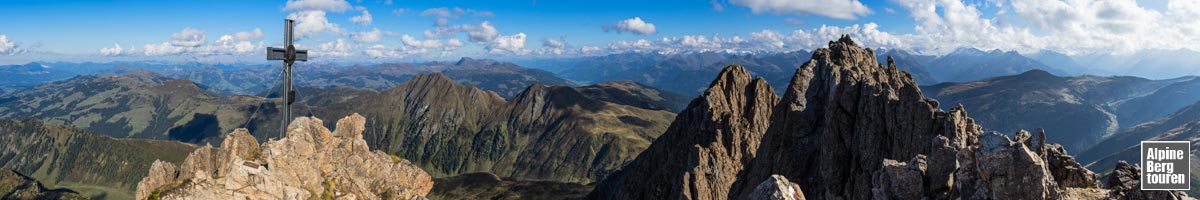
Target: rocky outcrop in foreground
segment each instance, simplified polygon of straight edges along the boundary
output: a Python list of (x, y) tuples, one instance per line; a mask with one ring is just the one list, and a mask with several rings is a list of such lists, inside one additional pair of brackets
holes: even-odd
[(1110, 195), (1114, 197), (1125, 197), (1123, 199), (1135, 200), (1158, 199), (1165, 199), (1169, 200), (1182, 199), (1189, 199), (1182, 191), (1146, 191), (1140, 190), (1140, 178), (1141, 170), (1140, 166), (1129, 164), (1123, 160), (1118, 162), (1106, 181), (1106, 183), (1111, 191)]
[(1059, 145), (1045, 143), (1046, 133), (1019, 131), (1012, 137), (996, 132), (985, 133), (960, 104), (944, 112), (936, 100), (925, 98), (909, 74), (898, 69), (890, 58), (886, 66), (876, 62), (874, 52), (860, 47), (847, 36), (813, 52), (812, 59), (798, 68), (781, 99), (760, 79), (751, 79), (749, 72), (737, 65), (728, 66), (701, 96), (680, 113), (665, 133), (631, 163), (598, 184), (589, 197), (593, 199), (758, 199), (764, 196), (781, 196), (792, 187), (783, 180), (790, 180), (800, 188), (794, 193), (813, 199), (1047, 199), (1103, 197), (1096, 175), (1080, 165)]
[(139, 183), (136, 195), (138, 199), (254, 199), (422, 199), (432, 188), (432, 179), (427, 173), (402, 158), (391, 156), (380, 151), (370, 151), (362, 136), (365, 120), (361, 115), (354, 114), (338, 121), (336, 130), (332, 132), (323, 126), (320, 119), (305, 117), (298, 118), (289, 125), (286, 137), (260, 144), (244, 129), (238, 129), (228, 135), (218, 149), (208, 146), (202, 147), (191, 154), (178, 166), (165, 162), (155, 162), (148, 175)]

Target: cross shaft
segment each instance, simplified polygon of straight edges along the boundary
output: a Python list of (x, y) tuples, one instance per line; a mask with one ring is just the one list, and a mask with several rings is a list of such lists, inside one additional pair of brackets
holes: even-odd
[(295, 61), (307, 61), (307, 50), (296, 50), (293, 43), (293, 34), (294, 20), (289, 19), (285, 19), (285, 42), (286, 48), (282, 48), (268, 47), (267, 52), (267, 60), (282, 60), (284, 65), (283, 70), (283, 93), (281, 94), (283, 103), (283, 119), (281, 125), (280, 137), (285, 136), (289, 122), (291, 118), (292, 106), (295, 100), (295, 92), (292, 87), (293, 65)]

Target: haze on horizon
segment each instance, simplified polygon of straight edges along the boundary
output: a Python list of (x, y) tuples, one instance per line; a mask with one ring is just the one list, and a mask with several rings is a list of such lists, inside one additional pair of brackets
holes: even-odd
[[(282, 45), (282, 18), (297, 19), (298, 47), (311, 50), (314, 63), (367, 63), (457, 60), (460, 56), (508, 60), (596, 56), (627, 52), (672, 53), (700, 52), (769, 53), (816, 49), (846, 33), (864, 45), (884, 49), (900, 49), (926, 55), (943, 55), (965, 47), (986, 50), (1016, 51), (1028, 55), (1050, 50), (1088, 61), (1105, 56), (1172, 56), (1186, 58), (1200, 53), (1200, 0), (1117, 0), (1083, 1), (1036, 0), (936, 1), (906, 0), (840, 0), (836, 1), (790, 0), (633, 1), (575, 2), (533, 1), (473, 2), (367, 0), (298, 0), (290, 1), (201, 1), (197, 2), (153, 1), (99, 2), (89, 1), (9, 1), (0, 10), (0, 18), (15, 19), (0, 28), (0, 64), (65, 61), (69, 62), (152, 61), (223, 63), (264, 63), (264, 48)], [(1120, 74), (1131, 67), (1082, 64)], [(1176, 66), (1141, 70), (1177, 71), (1195, 66)], [(1191, 70), (1179, 75), (1197, 74)]]

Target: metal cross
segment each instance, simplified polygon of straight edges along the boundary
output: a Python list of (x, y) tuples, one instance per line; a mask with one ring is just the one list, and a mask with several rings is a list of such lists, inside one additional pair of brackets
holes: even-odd
[(292, 67), (295, 61), (307, 61), (307, 50), (296, 50), (293, 44), (293, 34), (294, 20), (289, 19), (285, 19), (285, 40), (286, 48), (282, 48), (268, 47), (267, 52), (267, 60), (283, 60), (284, 67), (283, 72), (284, 85), (282, 98), (284, 103), (284, 117), (280, 134), (280, 138), (284, 137), (291, 117), (291, 106), (295, 100), (295, 92), (292, 88)]

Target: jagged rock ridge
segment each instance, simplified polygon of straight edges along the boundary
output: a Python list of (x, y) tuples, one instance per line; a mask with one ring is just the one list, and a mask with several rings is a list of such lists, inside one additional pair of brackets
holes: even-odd
[(946, 111), (939, 109), (937, 101), (924, 98), (911, 76), (890, 62), (885, 66), (876, 62), (872, 50), (859, 47), (848, 37), (844, 37), (814, 52), (812, 58), (797, 70), (782, 98), (778, 98), (758, 79), (752, 80), (747, 72), (737, 65), (726, 68), (703, 95), (695, 100), (679, 115), (668, 130), (636, 159), (620, 171), (601, 182), (589, 197), (595, 199), (746, 199), (759, 196), (758, 187), (781, 176), (796, 183), (807, 197), (813, 199), (955, 199), (1054, 199), (1063, 197), (1062, 191), (1078, 192), (1081, 187), (1099, 187), (1095, 174), (1080, 166), (1058, 145), (1046, 144), (1043, 130), (1033, 134), (1020, 130), (1014, 138), (995, 132), (987, 133), (969, 117), (961, 105)]
[(305, 117), (298, 118), (289, 125), (286, 137), (260, 144), (244, 129), (238, 129), (228, 135), (219, 148), (208, 146), (202, 147), (191, 154), (178, 166), (169, 163), (156, 161), (145, 178), (138, 184), (137, 199), (316, 199), (422, 199), (432, 188), (432, 177), (408, 161), (379, 151), (370, 151), (362, 135), (366, 119), (357, 113), (337, 121), (337, 129), (331, 132), (323, 126), (320, 119)]

